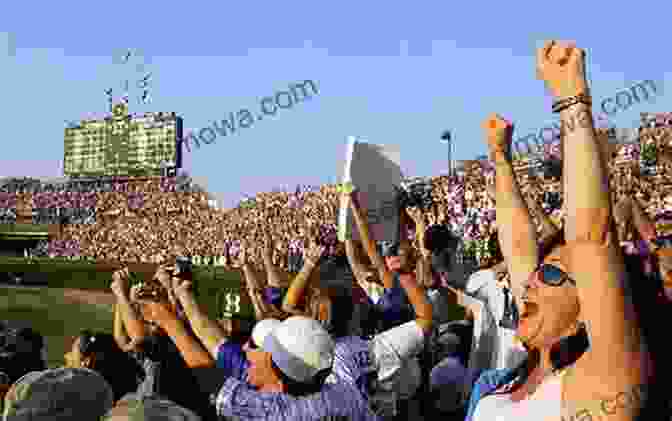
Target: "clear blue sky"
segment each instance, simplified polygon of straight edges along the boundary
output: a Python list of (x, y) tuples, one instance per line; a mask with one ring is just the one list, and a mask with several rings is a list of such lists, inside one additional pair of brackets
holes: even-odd
[[(387, 2), (204, 2), (119, 1), (107, 3), (75, 1), (48, 2), (26, 1), (5, 4), (0, 27), (0, 90), (5, 100), (0, 104), (4, 133), (0, 155), (0, 176), (58, 176), (63, 153), (64, 120), (76, 120), (88, 113), (106, 111), (105, 88), (121, 88), (123, 79), (136, 76), (133, 67), (114, 64), (113, 57), (128, 48), (142, 50), (147, 58), (146, 71), (152, 72), (152, 104), (142, 107), (132, 98), (131, 111), (174, 111), (185, 118), (185, 127), (198, 129), (242, 108), (257, 109), (260, 99), (283, 89), (293, 82), (311, 79), (318, 85), (318, 96), (187, 154), (185, 168), (228, 206), (236, 204), (243, 196), (285, 185), (333, 183), (348, 135), (357, 135), (375, 143), (400, 144), (405, 175), (435, 175), (447, 172), (446, 147), (438, 139), (444, 129), (453, 130), (456, 159), (469, 159), (485, 152), (480, 123), (491, 112), (497, 112), (514, 121), (518, 136), (552, 122), (551, 99), (534, 73), (534, 51), (546, 39), (574, 39), (589, 52), (589, 71), (595, 98), (609, 97), (631, 83), (652, 78), (669, 87), (671, 66), (669, 32), (672, 3), (667, 1), (631, 2), (566, 1), (558, 2), (410, 2), (402, 4)], [(652, 104), (637, 105), (613, 118), (618, 127), (634, 127), (641, 111), (672, 111), (672, 94), (665, 93)]]

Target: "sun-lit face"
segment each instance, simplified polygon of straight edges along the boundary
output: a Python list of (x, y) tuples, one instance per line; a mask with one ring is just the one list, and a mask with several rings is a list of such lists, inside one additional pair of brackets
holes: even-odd
[(246, 348), (245, 350), (246, 358), (249, 363), (246, 374), (246, 382), (260, 390), (262, 390), (267, 387), (281, 382), (273, 369), (271, 361), (271, 354), (257, 349), (252, 349)]
[[(553, 286), (547, 285), (541, 281), (539, 272), (535, 272), (528, 279), (522, 305), (517, 333), (519, 338), (533, 348), (549, 347), (557, 342), (561, 338), (570, 334), (579, 317), (580, 311), (576, 287), (568, 281), (559, 286)], [(560, 262), (560, 246), (544, 259), (544, 263), (555, 266), (567, 273), (567, 268)]]

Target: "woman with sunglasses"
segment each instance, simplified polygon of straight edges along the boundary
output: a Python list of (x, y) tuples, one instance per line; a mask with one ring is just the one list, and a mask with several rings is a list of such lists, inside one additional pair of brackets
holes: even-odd
[(649, 380), (648, 360), (625, 276), (622, 256), (614, 234), (607, 174), (592, 122), (591, 100), (585, 74), (585, 52), (571, 44), (550, 41), (537, 52), (537, 73), (557, 99), (552, 109), (560, 114), (563, 140), (564, 164), (563, 170), (566, 218), (564, 229), (565, 245), (560, 241), (550, 250), (538, 250), (535, 230), (515, 179), (510, 157), (512, 124), (494, 114), (484, 124), (491, 156), (496, 166), (497, 222), (501, 247), (510, 274), (513, 292), (521, 306), (517, 335), (528, 350), (528, 358), (517, 368), (483, 373), (472, 391), (466, 420), (481, 421), (495, 419), (503, 421), (582, 419), (634, 420), (638, 418), (647, 396), (645, 386)]

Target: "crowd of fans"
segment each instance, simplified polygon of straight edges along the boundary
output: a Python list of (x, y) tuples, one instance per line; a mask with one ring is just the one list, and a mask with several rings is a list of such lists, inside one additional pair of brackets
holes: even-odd
[[(5, 224), (16, 220), (16, 193), (30, 193), (34, 223), (63, 223), (63, 237), (51, 241), (46, 256), (87, 256), (95, 259), (152, 262), (171, 256), (205, 256), (204, 262), (230, 265), (243, 244), (259, 244), (261, 234), (269, 229), (274, 245), (273, 261), (292, 273), (299, 269), (305, 245), (316, 233), (328, 256), (344, 255), (336, 237), (339, 205), (335, 184), (313, 187), (298, 186), (294, 192), (278, 191), (257, 194), (233, 209), (223, 210), (211, 207), (205, 192), (186, 182), (176, 182), (176, 178), (153, 178), (144, 180), (98, 180), (52, 184), (31, 180), (15, 180), (0, 187), (0, 217)], [(444, 176), (406, 180), (401, 189), (408, 197), (405, 207), (416, 200), (423, 211), (426, 222), (433, 224), (446, 224), (464, 241), (463, 252), (480, 266), (488, 264), (492, 250), (495, 214), (494, 202), (485, 187), (493, 182), (495, 171), (492, 162), (485, 160), (466, 162), (453, 177)], [(665, 159), (672, 137), (672, 125), (641, 128), (641, 143), (620, 145), (609, 155), (609, 172), (614, 204), (626, 195), (632, 194), (651, 218), (666, 228), (672, 220), (672, 160)], [(556, 226), (563, 226), (562, 188), (558, 170), (560, 164), (558, 143), (547, 146), (542, 163), (523, 157), (515, 162), (522, 190), (532, 203), (538, 203)], [(640, 160), (639, 149), (653, 142), (658, 146), (660, 159), (651, 165)], [(258, 267), (263, 267), (261, 247), (252, 247), (251, 260)], [(33, 255), (45, 255), (41, 244)], [(537, 230), (543, 229), (535, 215)]]
[[(7, 353), (0, 391), (4, 394), (4, 420), (116, 419), (356, 420), (463, 419), (467, 421), (545, 419), (669, 419), (669, 346), (659, 323), (672, 302), (672, 239), (667, 231), (672, 215), (672, 167), (665, 157), (668, 127), (643, 127), (642, 144), (650, 149), (651, 138), (661, 153), (642, 160), (631, 145), (613, 150), (591, 123), (563, 133), (562, 147), (550, 145), (546, 162), (537, 165), (530, 160), (511, 161), (512, 124), (494, 113), (482, 124), (491, 159), (467, 163), (456, 176), (406, 180), (399, 191), (399, 241), (377, 244), (355, 190), (333, 185), (261, 194), (232, 210), (210, 208), (205, 192), (164, 192), (161, 179), (125, 182), (124, 192), (95, 191), (95, 223), (66, 225), (64, 236), (46, 248), (49, 255), (73, 251), (100, 259), (153, 261), (160, 265), (152, 281), (131, 286), (128, 268), (113, 273), (111, 289), (116, 299), (113, 335), (85, 331), (73, 341), (62, 368), (45, 370), (38, 362), (41, 342), (32, 334), (3, 329)], [(241, 269), (257, 321), (249, 330), (226, 320), (210, 320), (193, 295), (189, 265), (173, 265), (175, 256), (219, 256), (218, 263)], [(571, 44), (549, 42), (537, 52), (537, 73), (557, 100), (552, 109), (569, 122), (592, 112), (588, 83), (583, 73), (585, 53)], [(322, 283), (318, 272), (330, 256), (345, 255), (353, 278), (336, 287)], [(350, 208), (359, 240), (337, 241), (336, 228), (338, 206)], [(454, 277), (455, 266), (466, 266), (465, 257), (473, 257), (476, 267)], [(280, 275), (281, 268), (295, 273), (289, 280)]]

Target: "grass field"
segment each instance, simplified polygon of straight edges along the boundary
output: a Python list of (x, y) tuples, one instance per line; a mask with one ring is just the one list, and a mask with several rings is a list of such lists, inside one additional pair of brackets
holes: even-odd
[(75, 303), (65, 297), (63, 290), (43, 288), (37, 289), (14, 289), (0, 287), (0, 319), (18, 323), (31, 326), (43, 335), (47, 344), (47, 358), (49, 367), (63, 366), (63, 357), (66, 345), (70, 345), (67, 338), (77, 335), (81, 329), (88, 329), (112, 333), (113, 325), (113, 310), (112, 305)]

